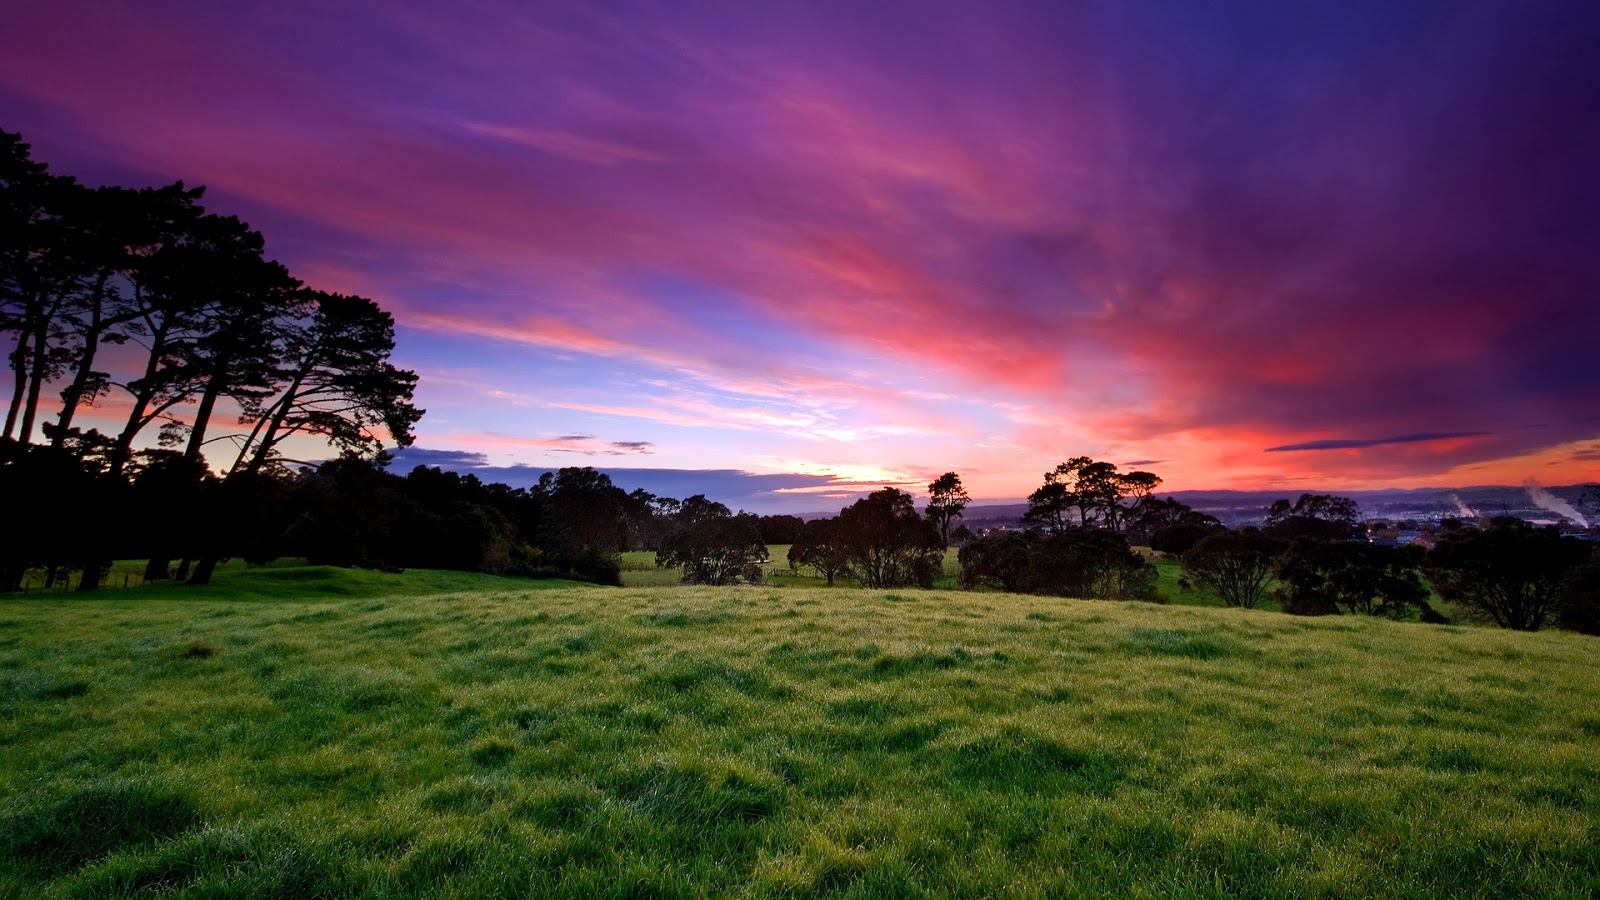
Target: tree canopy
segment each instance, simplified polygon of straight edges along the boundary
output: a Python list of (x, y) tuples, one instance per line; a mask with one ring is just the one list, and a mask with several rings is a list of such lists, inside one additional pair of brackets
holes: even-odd
[(942, 568), (944, 544), (936, 528), (916, 512), (912, 496), (895, 488), (884, 488), (842, 510), (838, 518), (838, 537), (849, 550), (849, 564), (852, 571), (868, 587), (880, 588), (910, 586), (930, 587)]
[(949, 546), (950, 528), (953, 521), (962, 516), (964, 509), (970, 504), (970, 498), (965, 489), (958, 474), (954, 472), (947, 472), (928, 485), (930, 498), (926, 510), (926, 515), (939, 529), (940, 536), (944, 546)]

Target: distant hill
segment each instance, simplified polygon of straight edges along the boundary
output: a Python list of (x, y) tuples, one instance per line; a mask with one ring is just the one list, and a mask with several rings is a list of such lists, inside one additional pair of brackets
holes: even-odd
[[(1262, 521), (1271, 502), (1281, 498), (1295, 499), (1301, 493), (1335, 493), (1356, 500), (1366, 518), (1405, 519), (1475, 518), (1481, 516), (1510, 515), (1540, 524), (1561, 524), (1587, 526), (1600, 524), (1600, 510), (1591, 499), (1587, 505), (1580, 505), (1588, 485), (1573, 485), (1554, 487), (1485, 486), (1454, 488), (1425, 488), (1360, 491), (1243, 491), (1221, 490), (1162, 493), (1233, 526)], [(1017, 526), (1028, 505), (1020, 500), (988, 503), (978, 502), (968, 507), (962, 521), (971, 528)]]

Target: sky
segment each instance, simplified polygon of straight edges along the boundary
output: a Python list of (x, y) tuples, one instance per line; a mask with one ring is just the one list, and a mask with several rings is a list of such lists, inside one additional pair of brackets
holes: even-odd
[(509, 480), (555, 466), (595, 465), (626, 486), (677, 485), (764, 511), (820, 511), (882, 483), (917, 489), (953, 469), (978, 499), (1024, 497), (1059, 460), (1082, 455), (1160, 474), (1169, 489), (1333, 489), (1600, 481), (1600, 54), (1600, 6), (1592, 2), (916, 2), (557, 2), (27, 0), (9, 5), (0, 39), (0, 128), (24, 134), (37, 159), (91, 184), (205, 184), (208, 210), (239, 215), (267, 236), (268, 252), (314, 288), (369, 295), (397, 318), (397, 363), (418, 372), (424, 417), (404, 463), (439, 464)]

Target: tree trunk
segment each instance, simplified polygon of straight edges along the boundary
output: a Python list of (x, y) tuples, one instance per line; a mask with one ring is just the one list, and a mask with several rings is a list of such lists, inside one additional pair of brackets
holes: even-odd
[(93, 561), (86, 564), (77, 589), (80, 593), (97, 590), (101, 582), (102, 574), (106, 567), (101, 561)]
[(4, 436), (10, 438), (15, 430), (27, 387), (26, 366), (28, 338), (27, 331), (18, 330), (17, 345), (10, 356), (14, 382), (13, 393), (6, 417)]
[(147, 582), (171, 579), (170, 564), (170, 557), (152, 557), (148, 562), (142, 579)]
[(215, 568), (219, 560), (215, 555), (205, 554), (198, 561), (194, 568), (193, 573), (185, 583), (188, 586), (203, 586), (209, 584)]
[(63, 441), (92, 378), (92, 371), (101, 336), (109, 325), (101, 320), (107, 276), (103, 274), (99, 278), (95, 290), (92, 319), (84, 334), (84, 344), (73, 381), (62, 393), (63, 404), (56, 431), (50, 446), (59, 448)]
[(198, 462), (201, 458), (201, 448), (204, 443), (204, 436), (222, 388), (224, 380), (222, 373), (226, 371), (228, 364), (226, 360), (222, 360), (218, 365), (213, 366), (194, 418), (188, 444), (185, 450), (184, 458), (191, 462)]
[(183, 582), (187, 581), (189, 577), (192, 560), (186, 556), (181, 561), (174, 577), (178, 581)]
[(49, 361), (48, 332), (49, 316), (42, 313), (35, 325), (31, 350), (32, 362), (30, 367), (28, 391), (22, 413), (22, 418), (17, 437), (25, 445), (30, 444), (42, 387), (48, 372)]
[(160, 361), (166, 350), (166, 329), (164, 325), (160, 329), (152, 328), (150, 352), (146, 364), (144, 375), (128, 385), (138, 384), (143, 385), (136, 391), (131, 391), (135, 397), (127, 421), (114, 446), (110, 463), (111, 474), (119, 477), (131, 453), (131, 443), (146, 422), (144, 418), (145, 412), (154, 397), (154, 384)]

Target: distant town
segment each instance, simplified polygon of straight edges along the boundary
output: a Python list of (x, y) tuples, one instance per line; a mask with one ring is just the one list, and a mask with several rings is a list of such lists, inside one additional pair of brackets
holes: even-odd
[[(1537, 526), (1557, 526), (1567, 535), (1600, 543), (1600, 500), (1591, 484), (1543, 488), (1531, 485), (1404, 489), (1337, 492), (1358, 502), (1371, 541), (1393, 545), (1416, 543), (1429, 548), (1440, 534), (1463, 527), (1487, 527), (1498, 520), (1515, 519)], [(1229, 527), (1263, 524), (1269, 504), (1282, 497), (1300, 493), (1295, 490), (1273, 491), (1200, 491), (1165, 494), (1217, 519)], [(962, 519), (973, 532), (1018, 528), (1027, 507), (1026, 502), (992, 504), (974, 503)]]

